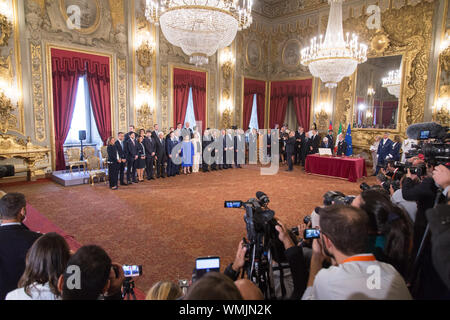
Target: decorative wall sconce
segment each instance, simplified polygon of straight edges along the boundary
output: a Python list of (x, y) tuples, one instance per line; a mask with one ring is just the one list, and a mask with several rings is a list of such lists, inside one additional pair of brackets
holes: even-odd
[(149, 32), (145, 31), (141, 31), (137, 38), (136, 45), (137, 49), (136, 52), (139, 65), (144, 69), (151, 66), (152, 60), (154, 56), (155, 52), (155, 44)]
[(231, 128), (232, 122), (232, 111), (233, 113), (232, 103), (230, 99), (227, 99), (222, 102), (220, 106), (220, 113), (222, 114), (221, 121), (221, 127), (225, 129), (227, 128)]
[(433, 107), (433, 121), (435, 121), (439, 123), (444, 126), (450, 126), (450, 86), (442, 86), (440, 89), (439, 98), (438, 98), (436, 103)]
[(152, 102), (153, 100), (151, 95), (147, 93), (139, 93), (136, 98), (137, 118), (137, 122), (138, 128), (142, 128), (147, 130), (153, 126), (153, 111)]
[(0, 1), (0, 47), (5, 46), (7, 46), (12, 33), (13, 27), (12, 23), (13, 19), (13, 15), (11, 9), (6, 3), (5, 1), (1, 0)]
[(376, 93), (373, 87), (371, 86), (369, 86), (367, 92), (367, 96), (369, 97), (373, 97), (375, 94)]
[(332, 111), (332, 106), (328, 103), (323, 102), (318, 105), (318, 111), (316, 114), (316, 120), (318, 124), (318, 129), (321, 131), (326, 131), (328, 127), (328, 121)]
[(225, 80), (229, 80), (231, 77), (233, 71), (233, 67), (235, 63), (235, 59), (233, 54), (229, 48), (226, 52), (222, 53), (221, 57), (221, 61), (223, 76)]
[(14, 126), (17, 121), (16, 117), (13, 113), (17, 108), (17, 97), (14, 96), (13, 92), (15, 92), (8, 83), (4, 81), (0, 81), (0, 133), (6, 134), (9, 128)]

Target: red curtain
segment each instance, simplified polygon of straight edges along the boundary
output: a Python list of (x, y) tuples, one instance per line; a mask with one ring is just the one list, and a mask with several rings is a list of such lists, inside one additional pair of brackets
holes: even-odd
[(55, 49), (51, 49), (52, 71), (53, 93), (56, 160), (56, 170), (65, 170), (65, 163), (63, 146), (69, 132), (73, 114), (79, 77), (85, 74), (87, 75), (95, 119), (101, 136), (104, 141), (111, 135), (110, 74), (109, 75), (110, 65), (109, 58), (70, 51)]
[(262, 81), (250, 79), (244, 79), (244, 97), (243, 120), (243, 124), (244, 130), (248, 130), (251, 118), (253, 103), (254, 95), (257, 94), (257, 109), (258, 125), (260, 129), (263, 129), (265, 125), (265, 105), (266, 89), (266, 85), (265, 81)]
[(311, 99), (312, 91), (312, 79), (305, 79), (307, 80), (286, 81), (272, 82), (271, 84), (270, 127), (273, 128), (277, 124), (282, 125), (285, 119), (287, 106), (289, 97), (293, 98), (298, 123), (309, 130), (310, 122)]
[[(110, 80), (109, 69), (109, 57), (92, 56), (89, 65), (94, 68), (87, 68), (87, 79), (94, 117), (97, 125), (98, 131), (103, 142), (106, 144), (107, 139), (112, 135), (111, 118)], [(103, 70), (103, 72), (99, 72), (99, 70)]]
[(186, 114), (189, 95), (189, 89), (192, 88), (195, 118), (197, 122), (201, 122), (203, 127), (206, 128), (206, 74), (205, 72), (199, 72), (175, 68), (174, 73), (174, 127), (179, 123), (184, 124)]

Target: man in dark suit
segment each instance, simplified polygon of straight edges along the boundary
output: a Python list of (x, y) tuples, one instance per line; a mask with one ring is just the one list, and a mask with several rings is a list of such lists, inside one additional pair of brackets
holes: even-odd
[(166, 143), (164, 137), (164, 133), (160, 131), (158, 139), (156, 141), (156, 170), (157, 178), (165, 178), (164, 167), (164, 166), (167, 161), (166, 147)]
[(336, 154), (336, 156), (345, 156), (347, 151), (347, 143), (345, 142), (343, 134), (341, 132), (338, 137), (339, 143), (338, 141), (338, 146)]
[(328, 130), (328, 135), (326, 137), (328, 140), (328, 144), (330, 147), (333, 154), (333, 150), (335, 145), (335, 141), (333, 135), (333, 130)]
[(138, 158), (138, 154), (137, 143), (135, 137), (135, 133), (131, 131), (129, 138), (129, 140), (125, 142), (126, 147), (125, 147), (127, 158), (127, 183), (129, 184), (133, 183), (137, 183), (136, 176), (136, 161)]
[(175, 138), (175, 134), (173, 131), (169, 134), (169, 138), (166, 141), (166, 153), (168, 158), (167, 161), (167, 177), (171, 177), (176, 175), (177, 166), (174, 162), (172, 152), (178, 141), (176, 137)]
[(271, 156), (271, 148), (272, 136), (271, 138), (272, 133), (271, 129), (268, 129), (267, 132), (267, 157), (270, 158)]
[(293, 171), (293, 162), (295, 155), (295, 143), (296, 145), (295, 133), (296, 132), (292, 131), (289, 133), (289, 137), (286, 141), (286, 153), (287, 161), (289, 168), (285, 171)]
[(120, 183), (123, 187), (127, 185), (124, 180), (124, 171), (126, 166), (127, 160), (127, 156), (125, 150), (124, 132), (119, 132), (117, 141), (115, 143), (116, 148), (119, 154), (120, 160), (119, 169)]
[(304, 128), (300, 126), (299, 126), (297, 131), (295, 133), (296, 144), (295, 145), (295, 164), (299, 164), (303, 163), (303, 155), (302, 150), (305, 146), (305, 137)]
[(146, 170), (147, 180), (152, 180), (154, 179), (153, 175), (153, 171), (154, 161), (156, 153), (156, 143), (152, 137), (152, 133), (151, 129), (146, 131), (146, 136), (144, 139), (143, 143), (145, 150), (145, 154), (147, 155), (146, 160)]
[(245, 138), (242, 131), (240, 130), (235, 130), (234, 143), (234, 157), (235, 167), (238, 168), (242, 168), (241, 164), (242, 164), (243, 160), (245, 160)]
[(386, 158), (388, 157), (392, 150), (392, 146), (393, 144), (392, 140), (389, 139), (389, 133), (385, 133), (383, 138), (384, 139), (380, 141), (377, 153), (378, 155), (378, 161), (377, 168), (375, 174), (376, 175), (378, 175), (380, 169), (384, 167), (385, 165)]
[(136, 138), (135, 126), (134, 125), (130, 125), (129, 127), (129, 131), (125, 136), (124, 141), (126, 142), (130, 139), (131, 133), (134, 133)]
[(0, 199), (0, 218), (3, 222), (0, 226), (0, 300), (4, 300), (7, 294), (11, 291), (17, 289), (18, 283), (25, 269), (26, 254), (33, 243), (42, 235), (31, 231), (22, 223), (26, 217), (26, 204), (25, 195), (18, 193), (8, 193)]
[(311, 134), (311, 138), (309, 139), (308, 148), (308, 154), (316, 154), (319, 152), (319, 148), (321, 140), (317, 130), (313, 129)]

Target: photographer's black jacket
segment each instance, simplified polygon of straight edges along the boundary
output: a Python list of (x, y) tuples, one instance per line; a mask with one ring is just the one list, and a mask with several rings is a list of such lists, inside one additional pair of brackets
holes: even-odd
[(415, 254), (419, 247), (426, 228), (427, 222), (425, 214), (426, 210), (433, 208), (438, 189), (434, 181), (431, 177), (425, 177), (421, 183), (418, 183), (409, 178), (404, 179), (402, 189), (402, 194), (404, 199), (408, 201), (416, 201), (418, 210), (416, 216), (414, 227), (414, 239), (413, 254)]
[(439, 205), (434, 209), (428, 210), (426, 214), (429, 222), (432, 238), (431, 237), (432, 253), (432, 259), (434, 267), (438, 274), (449, 290), (450, 290), (450, 254), (449, 256), (450, 248), (450, 205), (445, 204)]

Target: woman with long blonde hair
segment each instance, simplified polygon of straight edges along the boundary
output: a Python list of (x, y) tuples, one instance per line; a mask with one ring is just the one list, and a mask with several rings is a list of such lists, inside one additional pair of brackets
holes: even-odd
[(180, 287), (172, 282), (168, 281), (161, 281), (153, 285), (153, 286), (149, 291), (146, 297), (146, 300), (176, 300), (182, 297), (182, 291)]

